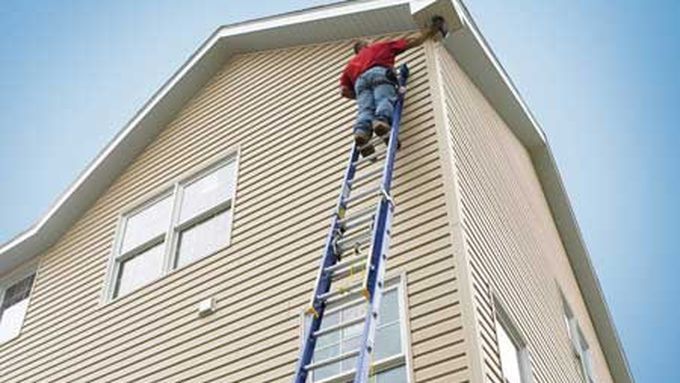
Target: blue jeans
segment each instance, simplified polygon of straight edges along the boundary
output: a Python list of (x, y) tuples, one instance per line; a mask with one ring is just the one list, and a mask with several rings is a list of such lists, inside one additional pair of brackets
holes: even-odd
[(372, 121), (376, 119), (380, 119), (385, 121), (389, 124), (391, 122), (394, 106), (397, 99), (397, 95), (395, 85), (391, 84), (386, 76), (388, 69), (383, 67), (373, 67), (362, 73), (358, 78), (355, 84), (355, 91), (358, 109), (358, 114), (354, 130), (371, 131)]

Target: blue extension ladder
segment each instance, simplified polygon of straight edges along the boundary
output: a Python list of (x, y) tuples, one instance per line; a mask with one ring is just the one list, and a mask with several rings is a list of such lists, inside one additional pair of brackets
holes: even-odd
[[(356, 357), (355, 383), (368, 383), (385, 271), (394, 203), (390, 194), (395, 158), (398, 147), (398, 137), (406, 83), (409, 74), (408, 67), (404, 64), (399, 69), (399, 91), (393, 114), (390, 136), (386, 149), (378, 149), (373, 155), (359, 159), (361, 148), (353, 144), (349, 162), (345, 172), (341, 192), (324, 248), (324, 252), (310, 305), (306, 312), (306, 329), (294, 379), (294, 383), (307, 383), (308, 374), (316, 369)], [(356, 324), (364, 322), (361, 341), (358, 349), (324, 360), (314, 361), (314, 352), (317, 339), (321, 336)], [(355, 297), (366, 301), (366, 316), (322, 329), (325, 308), (335, 303), (344, 302)], [(332, 282), (353, 273), (354, 266), (365, 264), (365, 275), (362, 283), (348, 287), (331, 290)], [(352, 186), (373, 178), (382, 173), (380, 185), (351, 195)], [(346, 212), (351, 211), (353, 206), (378, 198), (377, 205), (346, 216)], [(355, 177), (358, 171), (375, 163), (381, 158), (385, 164), (380, 168)], [(375, 137), (366, 145), (376, 145), (385, 142), (379, 137)], [(353, 230), (370, 225), (363, 233), (350, 234)], [(362, 254), (360, 250), (370, 244), (368, 254)], [(354, 253), (354, 256), (345, 258), (348, 253)]]

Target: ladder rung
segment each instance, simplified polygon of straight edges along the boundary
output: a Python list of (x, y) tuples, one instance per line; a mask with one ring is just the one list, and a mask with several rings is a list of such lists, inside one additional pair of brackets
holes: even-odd
[(337, 312), (345, 310), (348, 308), (354, 307), (362, 304), (366, 302), (365, 298), (361, 296), (361, 298), (346, 302), (341, 305), (331, 307), (327, 306), (326, 310), (332, 310), (333, 312)]
[(376, 210), (375, 207), (370, 207), (362, 210), (357, 213), (343, 219), (343, 220), (339, 221), (339, 226), (343, 226), (349, 223), (369, 214), (371, 214)]
[(358, 160), (353, 163), (354, 166), (357, 167), (364, 164), (365, 163), (369, 162), (373, 163), (373, 162), (377, 161), (378, 158), (386, 153), (386, 150), (376, 150), (376, 152), (366, 157), (364, 157)]
[(333, 300), (337, 298), (343, 298), (354, 295), (358, 293), (362, 293), (361, 287), (363, 287), (363, 281), (351, 285), (345, 288), (340, 289), (327, 292), (316, 297), (320, 300), (325, 301), (327, 305)]
[(341, 255), (345, 251), (353, 248), (357, 246), (361, 247), (370, 241), (372, 234), (372, 230), (368, 230), (352, 237), (341, 240), (336, 243), (336, 248)]
[(365, 262), (368, 256), (369, 255), (363, 255), (361, 256), (356, 256), (346, 260), (339, 262), (334, 265), (327, 267), (325, 270), (329, 272), (333, 272), (337, 270), (342, 269), (346, 267), (354, 265), (358, 263)]
[(381, 185), (376, 187), (372, 188), (347, 199), (345, 202), (345, 206), (349, 206), (351, 202), (354, 202), (363, 200), (368, 197), (373, 195), (379, 193), (381, 189)]
[(374, 148), (377, 144), (384, 143), (383, 138), (379, 136), (373, 136), (367, 143), (359, 147), (359, 149), (360, 151), (370, 146), (374, 146)]
[(373, 215), (369, 215), (364, 218), (355, 220), (350, 224), (348, 224), (344, 226), (345, 231), (348, 231), (364, 225), (373, 221), (374, 218)]
[(355, 357), (360, 353), (358, 349), (330, 358), (328, 358), (318, 362), (314, 362), (307, 365), (305, 367), (306, 370), (309, 371), (332, 364), (336, 363), (343, 360)]
[(362, 181), (369, 179), (377, 175), (382, 174), (383, 170), (382, 168), (378, 168), (360, 176), (354, 178), (351, 182), (352, 185), (355, 185)]
[(341, 329), (355, 325), (361, 323), (365, 321), (365, 317), (363, 315), (356, 318), (348, 321), (319, 330), (314, 333), (315, 338), (323, 335), (337, 331)]

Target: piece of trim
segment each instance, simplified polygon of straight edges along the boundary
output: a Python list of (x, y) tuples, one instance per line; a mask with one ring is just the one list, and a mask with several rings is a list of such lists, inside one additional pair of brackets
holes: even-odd
[(476, 310), (474, 305), (472, 277), (470, 266), (470, 253), (467, 247), (462, 220), (463, 215), (458, 178), (454, 165), (455, 161), (454, 153), (448, 143), (448, 119), (445, 112), (445, 97), (439, 60), (440, 48), (439, 44), (429, 41), (424, 44), (427, 63), (439, 153), (447, 214), (450, 227), (449, 231), (453, 249), (456, 274), (458, 281), (461, 304), (461, 313), (463, 324), (463, 331), (469, 357), (471, 382), (484, 382), (484, 366), (481, 343), (479, 338), (480, 330)]

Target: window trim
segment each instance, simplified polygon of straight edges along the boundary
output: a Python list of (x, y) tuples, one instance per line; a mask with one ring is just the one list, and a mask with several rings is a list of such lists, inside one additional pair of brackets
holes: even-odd
[(562, 314), (565, 320), (567, 335), (569, 339), (570, 347), (577, 362), (580, 366), (581, 373), (585, 381), (589, 383), (593, 383), (597, 381), (593, 363), (591, 347), (583, 332), (578, 320), (564, 293), (560, 289), (560, 294), (562, 302)]
[[(400, 332), (402, 343), (402, 351), (400, 354), (387, 357), (375, 363), (373, 367), (375, 372), (381, 372), (397, 367), (404, 366), (407, 383), (413, 383), (412, 362), (410, 336), (410, 328), (406, 280), (405, 273), (385, 278), (385, 284), (384, 292), (396, 289), (397, 293), (398, 308), (400, 317)], [(343, 383), (353, 376), (354, 369), (341, 373), (316, 382), (314, 383)], [(300, 313), (300, 344), (304, 343), (305, 321), (305, 315), (304, 311)], [(344, 302), (340, 301), (336, 307), (340, 307), (349, 302)], [(337, 310), (330, 308), (329, 314)]]
[[(118, 215), (113, 243), (110, 253), (102, 293), (101, 304), (108, 304), (133, 295), (138, 291), (170, 275), (195, 263), (211, 257), (227, 248), (231, 245), (240, 163), (240, 147), (228, 150), (226, 155), (215, 156), (200, 165), (191, 168), (160, 187), (154, 189), (124, 207)], [(194, 260), (179, 267), (174, 267), (179, 236), (182, 230), (191, 227), (190, 222), (195, 224), (209, 218), (210, 213), (230, 210), (229, 227), (225, 245), (201, 258)], [(232, 163), (234, 164), (233, 190), (227, 201), (223, 201), (181, 224), (179, 222), (179, 208), (182, 200), (184, 188), (212, 171)], [(166, 197), (171, 197), (171, 211), (168, 226), (164, 232), (148, 240), (123, 254), (120, 254), (123, 238), (129, 217)], [(165, 242), (166, 244), (163, 256), (163, 262), (161, 275), (145, 284), (133, 289), (122, 295), (114, 296), (116, 288), (116, 278), (120, 270), (121, 263), (134, 257), (156, 245)]]
[[(497, 296), (494, 295), (493, 299), (494, 319), (494, 323), (502, 326), (512, 342), (517, 349), (521, 382), (522, 383), (533, 383), (533, 375), (531, 365), (531, 355), (528, 347), (528, 343), (509, 313), (500, 302)], [(496, 341), (498, 346), (498, 339), (496, 333)], [(499, 354), (499, 361), (502, 363)]]
[(28, 306), (18, 333), (14, 336), (4, 341), (0, 341), (0, 345), (5, 345), (20, 337), (23, 332), (24, 324), (25, 320), (29, 313), (33, 296), (34, 290), (38, 276), (38, 269), (39, 259), (37, 258), (15, 268), (12, 272), (0, 277), (0, 306), (4, 300), (6, 290), (14, 284), (27, 277), (32, 274), (34, 274), (34, 278), (30, 288), (28, 300)]

